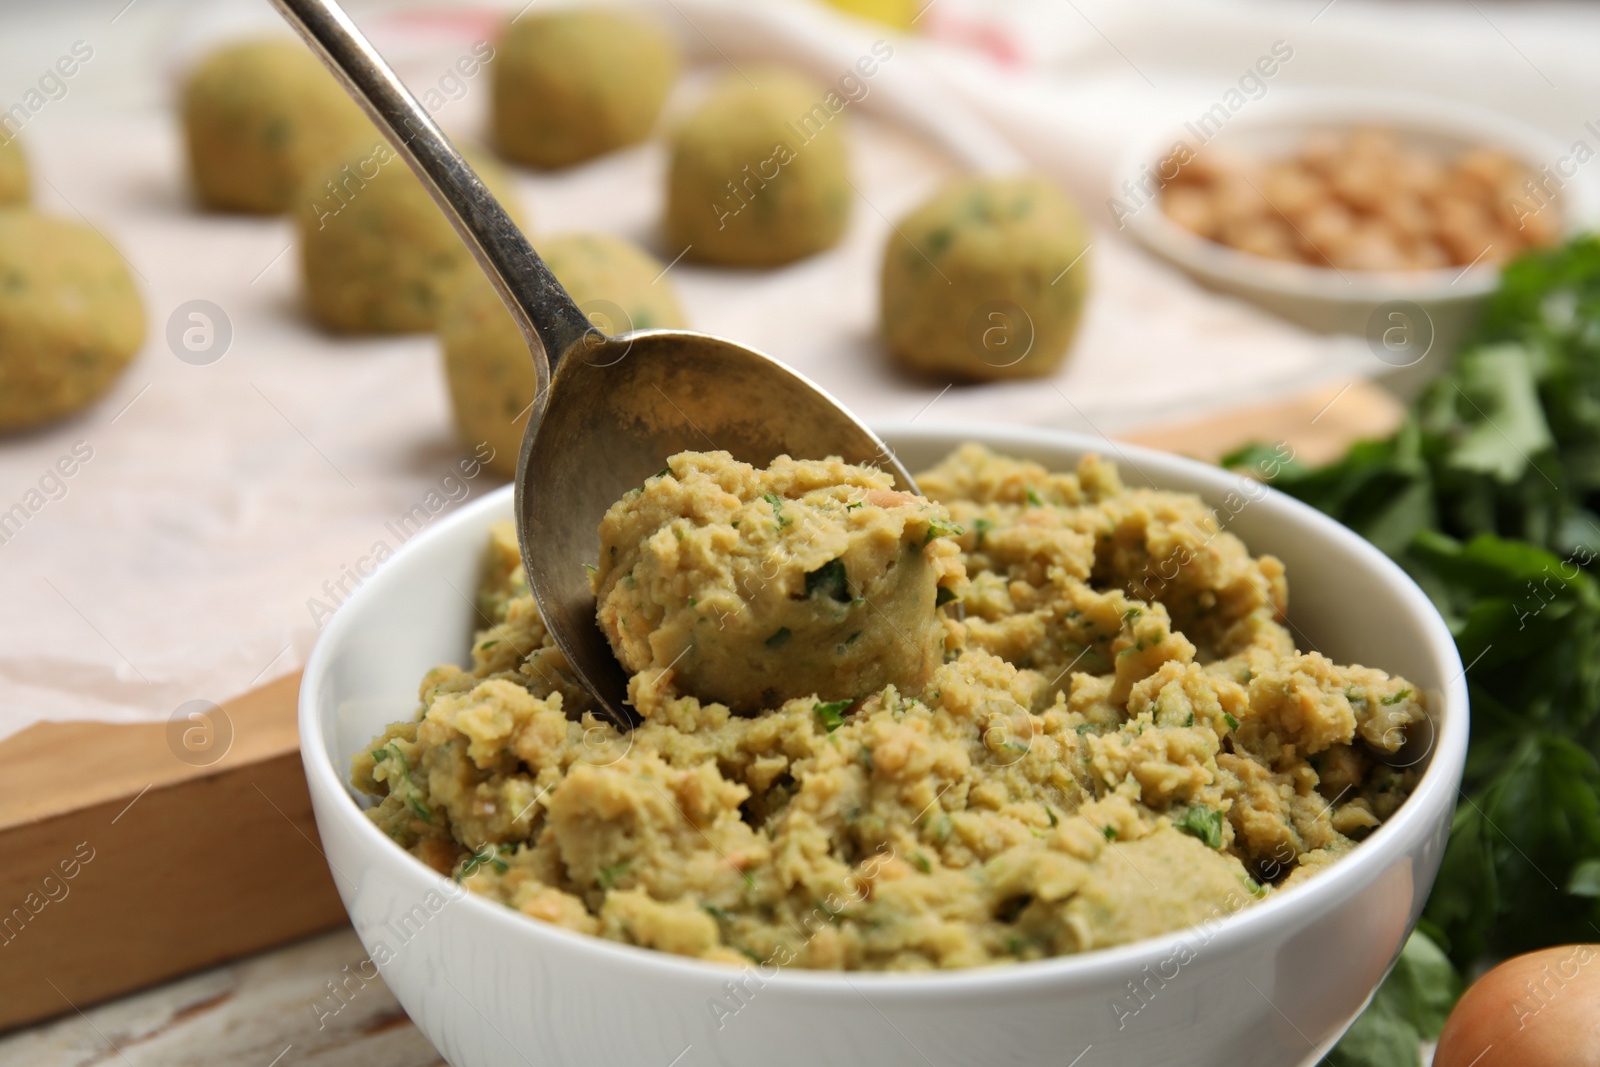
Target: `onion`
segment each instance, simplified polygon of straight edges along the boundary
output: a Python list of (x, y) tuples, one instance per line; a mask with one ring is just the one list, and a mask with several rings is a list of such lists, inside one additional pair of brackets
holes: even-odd
[(1498, 965), (1470, 987), (1455, 1006), (1439, 1038), (1433, 1067), (1600, 1067), (1600, 945), (1566, 945), (1522, 955)]

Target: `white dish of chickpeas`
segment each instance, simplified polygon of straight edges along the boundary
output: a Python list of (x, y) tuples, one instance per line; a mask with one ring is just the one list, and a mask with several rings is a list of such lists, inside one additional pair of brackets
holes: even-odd
[(1222, 120), (1220, 107), (1142, 142), (1115, 175), (1110, 213), (1146, 247), (1214, 288), (1244, 297), (1316, 331), (1364, 335), (1380, 359), (1396, 368), (1415, 366), (1431, 354), (1428, 371), (1442, 366), (1505, 262), (1593, 225), (1600, 211), (1593, 175), (1559, 165), (1570, 149), (1551, 136), (1511, 118), (1457, 103), (1405, 95), (1341, 91), (1289, 94), (1247, 105)]

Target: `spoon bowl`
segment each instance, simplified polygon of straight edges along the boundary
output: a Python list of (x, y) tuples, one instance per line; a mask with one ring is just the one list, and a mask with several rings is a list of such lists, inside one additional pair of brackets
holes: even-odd
[(800, 458), (837, 457), (890, 470), (901, 489), (916, 491), (913, 480), (886, 446), (833, 397), (772, 357), (722, 338), (690, 331), (651, 330), (608, 336), (585, 316), (488, 189), (335, 0), (273, 0), (276, 6), (386, 135), (433, 197), (486, 273), (528, 342), (538, 382), (517, 466), (516, 510), (519, 545), (530, 587), (553, 639), (602, 714), (623, 729), (634, 723), (625, 702), (627, 679), (596, 622), (594, 600), (583, 565), (597, 560), (599, 522), (609, 506), (664, 466), (667, 457), (682, 450), (724, 450), (743, 462), (764, 466), (781, 453)]
[(892, 471), (900, 487), (915, 490), (914, 483), (888, 448), (829, 395), (774, 358), (717, 336), (682, 330), (648, 330), (611, 337), (590, 333), (558, 361), (542, 418), (525, 435), (519, 460), (515, 504), (520, 545), (531, 589), (557, 646), (613, 720), (626, 714), (627, 677), (595, 621), (595, 600), (584, 565), (597, 562), (597, 527), (609, 507), (666, 466), (666, 458), (680, 451), (725, 451), (744, 462), (763, 467), (780, 455), (811, 457), (838, 456), (851, 463), (875, 465)]

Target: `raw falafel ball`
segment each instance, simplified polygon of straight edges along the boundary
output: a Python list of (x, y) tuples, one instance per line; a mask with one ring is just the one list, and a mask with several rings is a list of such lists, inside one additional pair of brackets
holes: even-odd
[(894, 488), (890, 474), (833, 458), (816, 462), (779, 456), (765, 471), (734, 460), (727, 452), (684, 452), (669, 458), (666, 469), (610, 508), (601, 523), (599, 565), (592, 575), (600, 626), (623, 667), (636, 676), (634, 684), (661, 685), (747, 713), (776, 708), (786, 699), (813, 695), (825, 701), (852, 700), (892, 684), (906, 694), (918, 694), (943, 657), (946, 630), (938, 590), (966, 582), (954, 527), (944, 506)]
[(0, 210), (0, 432), (27, 428), (79, 411), (104, 394), (140, 348), (146, 329), (142, 304), (125, 263), (115, 248), (92, 227), (19, 209)]
[(496, 149), (506, 160), (538, 167), (563, 167), (646, 139), (680, 70), (679, 52), (671, 38), (650, 20), (622, 11), (588, 9), (560, 11), (519, 19), (508, 26), (498, 44), (491, 70), (491, 122)]
[[(525, 340), (488, 280), (478, 273), (464, 280), (447, 301), (439, 327), (445, 366), (458, 433), (470, 447), (486, 441), (494, 451), (488, 467), (507, 478), (513, 477), (529, 408), (538, 388), (533, 363)], [(575, 302), (610, 334), (649, 328), (683, 328), (687, 323), (661, 262), (622, 238), (601, 234), (569, 234), (541, 240), (539, 253)]]
[(0, 205), (14, 205), (26, 203), (29, 198), (29, 178), (26, 158), (16, 137), (0, 134)]
[(851, 200), (841, 114), (829, 107), (829, 99), (843, 103), (836, 94), (784, 69), (751, 69), (752, 85), (736, 74), (722, 81), (672, 136), (665, 226), (675, 247), (690, 246), (689, 258), (719, 264), (756, 267), (781, 265), (836, 245), (847, 225)]
[(312, 171), (357, 143), (376, 146), (383, 138), (327, 70), (303, 45), (291, 40), (266, 39), (240, 42), (214, 50), (193, 70), (183, 90), (182, 112), (192, 184), (201, 203), (213, 209), (268, 214), (286, 211)]
[[(432, 330), (447, 297), (464, 276), (480, 273), (468, 250), (414, 173), (386, 142), (343, 157), (322, 169), (303, 187), (296, 215), (305, 299), (315, 321), (332, 332), (391, 333)], [(469, 152), (467, 158), (491, 191), (519, 223), (523, 221), (508, 177), (500, 167)]]
[(899, 223), (888, 238), (881, 275), (881, 321), (891, 355), (898, 364), (917, 372), (979, 380), (1046, 376), (1061, 367), (1078, 325), (1088, 289), (1087, 228), (1079, 209), (1047, 179), (1034, 176), (975, 176), (953, 180)]

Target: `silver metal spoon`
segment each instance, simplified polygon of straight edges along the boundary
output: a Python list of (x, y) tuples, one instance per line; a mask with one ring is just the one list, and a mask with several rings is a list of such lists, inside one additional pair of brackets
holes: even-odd
[(914, 482), (891, 451), (831, 395), (770, 356), (715, 336), (683, 330), (629, 330), (629, 323), (610, 323), (614, 336), (592, 326), (488, 189), (334, 0), (274, 0), (275, 5), (369, 114), (423, 183), (485, 271), (528, 342), (540, 386), (521, 445), (515, 489), (518, 538), (530, 587), (554, 640), (602, 713), (624, 729), (635, 721), (625, 704), (627, 678), (596, 623), (594, 599), (584, 566), (597, 558), (599, 522), (610, 505), (665, 466), (666, 457), (683, 450), (722, 450), (761, 467), (782, 453), (799, 458), (837, 457), (891, 471), (901, 488), (915, 492)]

